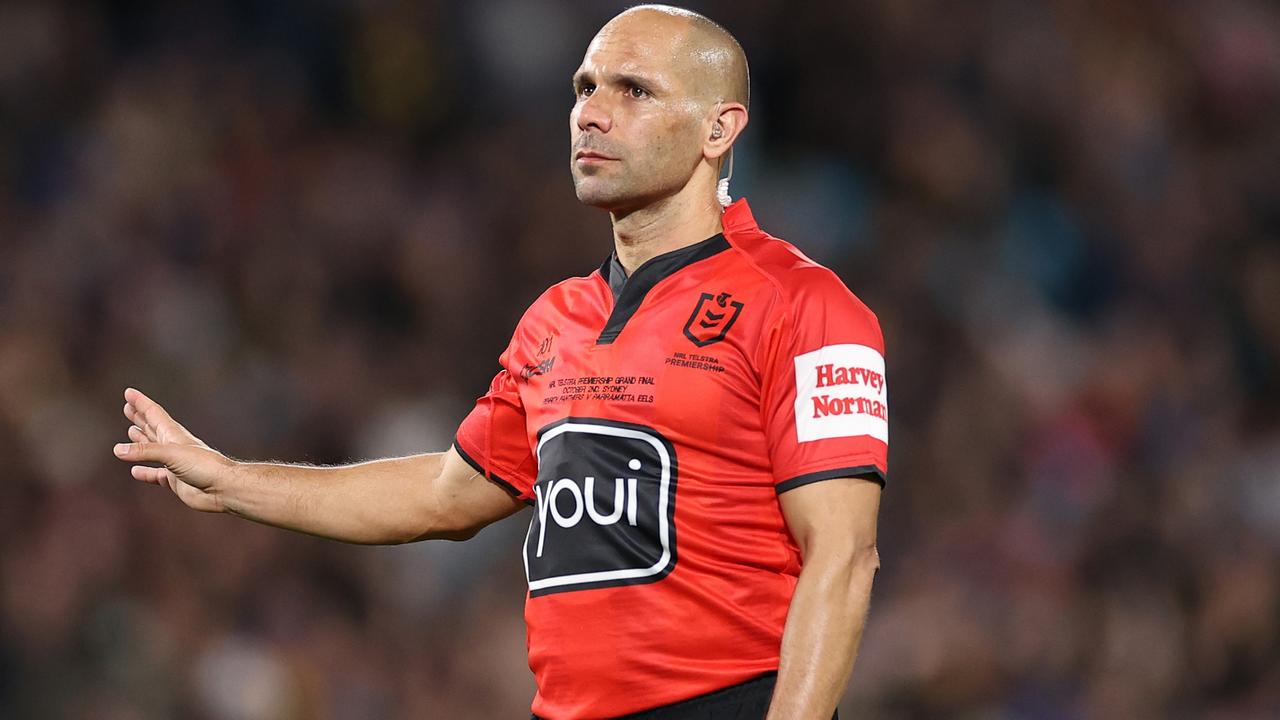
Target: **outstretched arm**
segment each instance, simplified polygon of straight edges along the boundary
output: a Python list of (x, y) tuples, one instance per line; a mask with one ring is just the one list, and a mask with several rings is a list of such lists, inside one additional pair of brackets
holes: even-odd
[(852, 670), (868, 610), (873, 577), (880, 563), (876, 549), (876, 521), (881, 491), (880, 485), (862, 478), (843, 478), (812, 483), (782, 493), (779, 498), (784, 517), (801, 551), (803, 565), (789, 609), (782, 641), (779, 674), (768, 719), (825, 720), (832, 717)]
[(125, 392), (124, 415), (133, 423), (128, 432), (130, 442), (116, 445), (115, 456), (128, 463), (157, 463), (159, 467), (134, 464), (130, 471), (135, 479), (168, 487), (189, 507), (208, 512), (228, 512), (262, 523), (353, 543), (390, 544), (435, 538), (459, 540), (469, 538), (485, 526), (519, 511), (525, 504), (478, 473), (453, 450), (332, 467), (320, 467), (234, 461), (207, 446), (176, 421), (160, 405), (132, 387)]

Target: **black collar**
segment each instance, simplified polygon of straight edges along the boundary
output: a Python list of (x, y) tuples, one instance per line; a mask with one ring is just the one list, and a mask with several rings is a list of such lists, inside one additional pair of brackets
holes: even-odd
[(605, 278), (610, 288), (613, 297), (616, 303), (622, 292), (626, 284), (628, 277), (625, 269), (622, 265), (615, 252), (611, 253), (605, 264), (601, 269), (601, 273)]
[(613, 293), (615, 306), (603, 330), (597, 340), (597, 345), (610, 344), (615, 340), (627, 322), (638, 309), (645, 296), (658, 282), (689, 265), (729, 249), (730, 245), (722, 234), (717, 234), (701, 242), (659, 255), (645, 262), (628, 277), (614, 253), (602, 264), (600, 271)]

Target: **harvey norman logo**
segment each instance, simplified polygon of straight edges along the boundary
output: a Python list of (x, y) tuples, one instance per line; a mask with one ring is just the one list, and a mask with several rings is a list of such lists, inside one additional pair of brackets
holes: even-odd
[(884, 375), (884, 357), (874, 348), (858, 344), (839, 344), (826, 346), (795, 357), (796, 389), (795, 415), (798, 441), (803, 442), (836, 437), (870, 436), (888, 443), (887, 390)]

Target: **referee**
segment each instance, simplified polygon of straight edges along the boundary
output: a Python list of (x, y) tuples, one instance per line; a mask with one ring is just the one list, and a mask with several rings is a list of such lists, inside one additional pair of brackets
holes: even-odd
[(191, 507), (354, 543), (385, 544), (437, 538), (465, 541), (489, 524), (530, 508), (523, 558), (529, 587), (525, 608), (530, 663), (539, 688), (531, 706), (535, 718), (821, 719), (832, 717), (854, 664), (876, 568), (876, 516), (887, 469), (888, 422), (882, 334), (875, 316), (828, 270), (759, 228), (745, 200), (731, 202), (719, 175), (748, 119), (748, 68), (742, 48), (726, 30), (698, 13), (652, 4), (629, 9), (608, 22), (593, 39), (573, 80), (570, 166), (578, 200), (611, 213), (614, 250), (596, 271), (555, 284), (533, 303), (517, 325), (490, 387), (461, 424), (450, 450), (335, 467), (236, 462), (207, 446), (146, 395), (132, 388), (124, 392), (129, 441), (113, 449), (137, 480), (166, 486)]

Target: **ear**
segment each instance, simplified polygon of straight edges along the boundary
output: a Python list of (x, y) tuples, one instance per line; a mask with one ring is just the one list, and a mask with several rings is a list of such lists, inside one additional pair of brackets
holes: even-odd
[(710, 118), (703, 147), (704, 158), (713, 161), (718, 160), (730, 150), (737, 138), (745, 128), (749, 119), (747, 109), (741, 103), (725, 101), (720, 103), (714, 115)]

